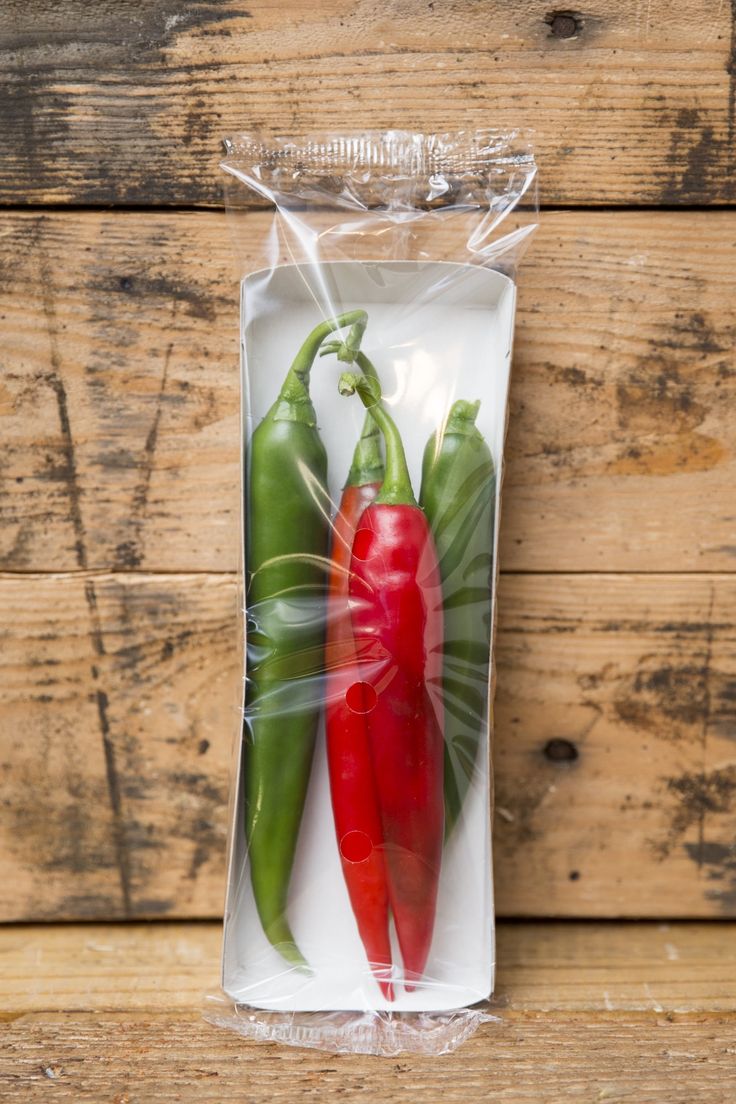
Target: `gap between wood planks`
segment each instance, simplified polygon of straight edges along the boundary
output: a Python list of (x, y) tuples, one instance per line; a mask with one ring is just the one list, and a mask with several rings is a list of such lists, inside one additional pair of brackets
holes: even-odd
[[(57, 214), (67, 212), (71, 214), (167, 214), (190, 213), (222, 213), (225, 209), (225, 204), (133, 204), (127, 205), (62, 202), (54, 203), (3, 203), (0, 199), (0, 214)], [(538, 209), (540, 216), (558, 213), (574, 213), (583, 214), (587, 212), (620, 214), (643, 213), (653, 214), (658, 213), (704, 213), (736, 211), (736, 202), (725, 201), (721, 203), (701, 204), (659, 204), (655, 205), (633, 204), (620, 205), (603, 203), (569, 204), (556, 202), (551, 204), (541, 203)], [(268, 205), (255, 204), (248, 208), (248, 213), (261, 213), (273, 209)], [(291, 210), (300, 210), (297, 204)]]
[[(47, 571), (14, 569), (10, 570), (6, 568), (0, 571), (0, 580), (9, 579), (41, 577), (46, 578), (105, 578), (113, 575), (130, 576), (183, 577), (200, 575), (216, 578), (240, 578), (240, 571), (221, 571), (193, 568), (174, 570), (155, 570), (148, 568), (111, 567), (105, 568), (57, 572), (51, 569)], [(716, 569), (705, 569), (699, 571), (647, 570), (638, 569), (614, 570), (551, 569), (547, 570), (527, 569), (505, 569), (501, 567), (499, 571), (500, 577), (518, 577), (541, 578), (559, 576), (592, 577), (650, 576), (654, 577), (699, 578), (713, 576), (729, 578), (736, 575), (736, 571), (732, 572)]]

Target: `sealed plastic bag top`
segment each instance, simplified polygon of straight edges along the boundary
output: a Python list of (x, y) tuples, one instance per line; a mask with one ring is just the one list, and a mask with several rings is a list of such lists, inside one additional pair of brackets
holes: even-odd
[[(243, 723), (235, 773), (222, 988), (238, 1010), (231, 1023), (242, 1033), (329, 1047), (352, 1048), (387, 1053), (397, 1044), (437, 1054), (455, 1045), (482, 1017), (472, 1007), (493, 992), (494, 960), (490, 822), (490, 709), (500, 487), (515, 303), (513, 271), (535, 225), (536, 183), (534, 159), (519, 135), (481, 132), (438, 136), (392, 132), (299, 140), (235, 137), (227, 142), (228, 203), (244, 274), (241, 297), (246, 664)], [(252, 212), (254, 201), (267, 203), (273, 215)]]
[[(252, 206), (256, 197), (276, 206), (280, 216), (266, 245), (269, 264), (350, 259), (441, 260), (499, 266), (512, 273), (535, 226), (537, 209), (536, 164), (527, 138), (516, 131), (501, 133), (481, 130), (437, 135), (392, 131), (381, 133), (264, 139), (242, 133), (225, 140), (227, 155), (221, 166), (230, 176), (225, 198), (231, 214)], [(244, 249), (249, 235), (235, 232), (236, 248)]]

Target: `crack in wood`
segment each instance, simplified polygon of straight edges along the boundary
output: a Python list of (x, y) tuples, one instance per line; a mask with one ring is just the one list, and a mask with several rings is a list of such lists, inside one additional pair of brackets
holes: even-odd
[[(703, 716), (701, 737), (702, 757), (702, 770), (704, 777), (707, 771), (707, 738), (712, 706), (710, 682), (714, 637), (713, 615), (715, 599), (715, 588), (711, 582), (710, 587), (709, 607), (707, 615), (706, 652), (703, 667), (703, 674), (702, 678), (703, 690), (702, 698), (703, 704)], [(698, 821), (698, 844), (697, 859), (698, 869), (702, 870), (705, 841), (705, 823), (706, 807), (704, 803), (700, 810)]]
[[(67, 394), (62, 375), (62, 366), (58, 343), (58, 324), (50, 266), (42, 239), (44, 216), (34, 223), (33, 242), (38, 258), (42, 305), (49, 345), (50, 370), (44, 378), (55, 394), (65, 459), (64, 473), (75, 540), (75, 550), (78, 567), (84, 571), (88, 568), (86, 537), (81, 507), (82, 492), (79, 484), (74, 441)], [(131, 914), (131, 884), (129, 858), (127, 849), (119, 780), (108, 714), (109, 702), (107, 694), (100, 686), (95, 685), (95, 696), (104, 757), (108, 794), (112, 816), (114, 841), (119, 875), (123, 912), (126, 917)], [(84, 589), (90, 625), (89, 636), (96, 657), (105, 656), (105, 650), (94, 584), (89, 578)], [(97, 663), (91, 663), (91, 675), (95, 684), (99, 683), (100, 673)]]
[[(131, 538), (117, 545), (115, 557), (115, 568), (135, 569), (140, 566), (143, 558), (143, 529), (154, 464), (159, 428), (167, 384), (169, 367), (174, 345), (172, 340), (165, 349), (161, 380), (157, 396), (153, 419), (145, 441), (141, 476), (134, 490), (132, 499), (130, 525), (132, 532)], [(174, 298), (172, 303), (171, 326), (173, 330), (178, 308), (178, 300)]]
[(74, 443), (70, 418), (68, 399), (61, 372), (61, 360), (58, 343), (58, 328), (53, 289), (53, 279), (48, 258), (42, 240), (44, 215), (34, 223), (32, 239), (38, 258), (42, 308), (49, 345), (50, 371), (45, 375), (45, 380), (55, 395), (65, 460), (63, 472), (65, 480), (75, 541), (75, 553), (78, 566), (84, 570), (88, 566), (83, 519), (81, 509), (81, 489), (79, 485)]
[(736, 136), (736, 0), (731, 0), (731, 35), (729, 55), (726, 66), (726, 70), (729, 77), (728, 120), (728, 135), (731, 152), (732, 162), (736, 154), (734, 150), (734, 140)]
[[(108, 794), (112, 815), (114, 841), (124, 916), (129, 917), (132, 913), (131, 876), (119, 777), (117, 769), (115, 750), (109, 719), (109, 695), (97, 684), (95, 694), (100, 732), (102, 739)], [(90, 620), (90, 639), (96, 655), (101, 658), (106, 654), (94, 583), (91, 578), (85, 582), (85, 597)], [(97, 664), (92, 664), (91, 671), (93, 682), (99, 683), (99, 669)]]

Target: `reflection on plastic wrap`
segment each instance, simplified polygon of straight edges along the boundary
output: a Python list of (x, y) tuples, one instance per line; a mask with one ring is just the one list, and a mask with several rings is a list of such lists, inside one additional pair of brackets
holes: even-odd
[[(489, 707), (499, 492), (515, 300), (513, 280), (490, 267), (502, 254), (508, 271), (533, 227), (529, 210), (498, 233), (523, 198), (533, 210), (534, 164), (516, 137), (390, 135), (304, 147), (234, 140), (226, 169), (277, 204), (269, 267), (243, 280), (244, 540), (247, 651), (243, 731), (230, 853), (223, 964), (224, 999), (211, 1005), (207, 1017), (248, 1036), (344, 1051), (445, 1053), (489, 1016), (468, 1007), (490, 997), (494, 973), (490, 827)], [(285, 244), (292, 264), (275, 265)], [(329, 162), (330, 188), (319, 182)]]
[(459, 1012), (433, 1013), (391, 1013), (372, 1011), (361, 1012), (279, 1013), (252, 1010), (220, 996), (208, 998), (204, 1011), (204, 1018), (214, 1025), (232, 1030), (250, 1040), (285, 1044), (329, 1051), (334, 1054), (370, 1054), (388, 1058), (407, 1053), (441, 1057), (455, 1050), (484, 1023), (496, 1022), (499, 1018), (479, 1009), (464, 1009)]

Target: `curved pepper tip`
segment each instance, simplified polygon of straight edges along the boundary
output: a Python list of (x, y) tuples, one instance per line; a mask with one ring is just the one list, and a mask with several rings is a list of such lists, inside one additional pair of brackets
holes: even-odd
[(314, 972), (300, 950), (287, 923), (282, 918), (268, 925), (264, 925), (264, 931), (270, 943), (287, 962), (305, 975), (312, 976)]
[(385, 999), (389, 1002), (394, 1002), (394, 991), (392, 981), (381, 980), (377, 979), (379, 987)]
[(285, 942), (273, 943), (274, 947), (284, 959), (300, 973), (309, 977), (314, 976), (315, 972), (304, 957), (298, 947), (293, 941), (289, 942)]
[(460, 399), (455, 402), (451, 408), (444, 429), (444, 433), (472, 433), (475, 429), (475, 423), (480, 407), (480, 400), (471, 401)]

